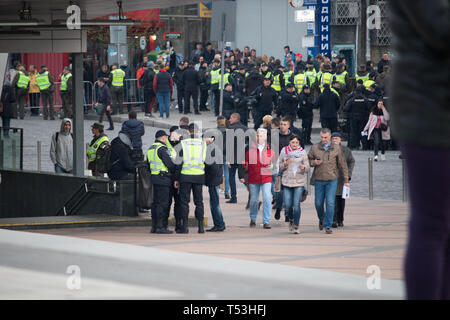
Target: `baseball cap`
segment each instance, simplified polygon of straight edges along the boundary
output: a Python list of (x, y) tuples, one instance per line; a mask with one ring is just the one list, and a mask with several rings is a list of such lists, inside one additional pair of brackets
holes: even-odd
[(342, 138), (342, 136), (340, 132), (333, 132), (331, 135), (331, 137), (338, 137)]
[(163, 136), (168, 136), (168, 134), (163, 130), (158, 130), (155, 135), (155, 139), (158, 138), (162, 137)]

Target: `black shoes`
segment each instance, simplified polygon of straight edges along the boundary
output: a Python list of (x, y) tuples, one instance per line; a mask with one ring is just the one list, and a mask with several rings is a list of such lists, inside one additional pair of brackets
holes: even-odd
[(200, 115), (202, 114), (198, 111), (195, 111), (195, 115)]
[(225, 199), (231, 199), (229, 194), (225, 194)]
[(285, 216), (285, 222), (290, 222), (290, 220), (288, 216)]
[(203, 222), (204, 221), (198, 221), (198, 233), (205, 233)]
[(323, 230), (323, 222), (321, 221), (319, 221), (319, 230)]
[(114, 127), (110, 127), (106, 130), (114, 130)]
[(210, 229), (205, 230), (208, 232), (221, 232), (225, 230), (226, 228), (227, 227), (222, 227), (222, 228), (214, 226), (215, 227), (213, 227)]
[(256, 222), (252, 220), (250, 222), (250, 227), (252, 228), (256, 227)]
[(337, 225), (339, 227), (344, 227), (344, 226), (343, 222), (338, 222)]
[(158, 234), (171, 234), (174, 232), (165, 228), (158, 228), (160, 229), (156, 229), (155, 233)]
[(270, 224), (267, 223), (263, 225), (263, 228), (266, 229), (271, 229), (271, 228)]
[(338, 226), (337, 222), (335, 222), (332, 224), (332, 228), (337, 228)]
[(237, 203), (237, 199), (231, 199), (227, 201), (225, 202), (227, 203)]
[(278, 220), (280, 219), (280, 215), (281, 209), (276, 209), (276, 212), (274, 216), (275, 219)]

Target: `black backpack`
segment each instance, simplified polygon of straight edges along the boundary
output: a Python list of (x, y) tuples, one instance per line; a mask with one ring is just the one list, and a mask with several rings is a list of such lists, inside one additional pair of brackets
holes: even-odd
[(108, 173), (111, 169), (115, 163), (114, 164), (111, 160), (111, 146), (109, 142), (105, 142), (98, 148), (100, 149), (96, 152), (99, 153), (99, 151), (101, 155), (96, 161), (96, 167), (98, 172), (103, 173)]

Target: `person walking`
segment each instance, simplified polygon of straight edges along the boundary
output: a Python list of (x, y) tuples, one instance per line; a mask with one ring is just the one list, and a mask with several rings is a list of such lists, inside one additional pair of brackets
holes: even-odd
[(247, 150), (244, 166), (248, 172), (248, 180), (250, 192), (250, 227), (256, 227), (256, 223), (259, 201), (259, 195), (261, 190), (263, 202), (263, 229), (271, 229), (270, 224), (272, 193), (271, 193), (273, 169), (275, 160), (275, 154), (273, 150), (268, 148), (267, 141), (267, 130), (263, 128), (259, 128), (256, 133), (256, 141), (248, 151)]
[(16, 98), (18, 105), (18, 114), (20, 119), (24, 119), (26, 100), (27, 95), (29, 88), (30, 78), (26, 72), (24, 65), (18, 65), (18, 71), (15, 76), (13, 80), (12, 85), (16, 90)]
[[(319, 230), (325, 229), (327, 234), (331, 234), (334, 214), (336, 190), (338, 179), (337, 170), (340, 170), (343, 177), (344, 186), (349, 186), (348, 171), (347, 165), (343, 154), (341, 150), (340, 146), (336, 145), (331, 142), (331, 131), (327, 128), (322, 128), (320, 134), (321, 142), (313, 145), (309, 151), (308, 158), (310, 162), (310, 166), (314, 168), (312, 176), (312, 183), (315, 187), (315, 206), (319, 220)], [(326, 205), (326, 211), (324, 208), (324, 202)]]
[(183, 113), (184, 108), (184, 104), (183, 102), (185, 94), (183, 81), (182, 81), (185, 68), (184, 67), (184, 61), (180, 61), (178, 65), (173, 74), (173, 82), (175, 83), (177, 91), (177, 97), (178, 109), (179, 113)]
[(223, 218), (222, 211), (220, 207), (219, 194), (219, 186), (223, 180), (223, 163), (217, 163), (215, 160), (216, 155), (221, 154), (222, 150), (221, 151), (222, 146), (217, 145), (212, 138), (209, 138), (205, 141), (207, 145), (207, 157), (205, 163), (205, 180), (208, 187), (210, 207), (214, 226), (212, 228), (205, 230), (208, 232), (220, 232), (225, 230), (226, 226)]
[(290, 116), (293, 122), (295, 120), (298, 109), (299, 101), (299, 97), (293, 83), (289, 83), (281, 93), (280, 98), (280, 104), (277, 113), (278, 117)]
[(260, 126), (262, 124), (262, 120), (265, 115), (271, 115), (273, 110), (274, 105), (276, 105), (277, 101), (277, 95), (275, 90), (270, 86), (271, 82), (271, 78), (264, 78), (263, 82), (263, 86), (256, 88), (253, 94), (256, 98), (257, 102), (255, 109), (254, 125), (254, 129), (257, 130)]
[[(339, 227), (343, 227), (345, 204), (345, 200), (342, 196), (343, 192), (344, 181), (343, 176), (341, 171), (338, 171), (338, 182), (336, 191), (335, 206), (335, 210), (333, 222), (332, 227), (334, 228)], [(341, 141), (342, 137), (341, 133), (337, 132), (333, 132), (331, 136), (333, 144), (339, 145), (345, 158), (347, 164), (348, 170), (348, 180), (351, 181), (351, 179), (355, 163), (355, 160), (352, 153), (351, 149), (347, 147), (342, 145)]]
[(151, 177), (151, 181), (153, 185), (153, 190), (158, 190), (158, 194), (153, 197), (152, 210), (151, 208), (152, 218), (152, 226), (151, 233), (164, 234), (170, 234), (174, 232), (167, 229), (170, 206), (170, 189), (172, 181), (171, 177), (175, 170), (175, 165), (172, 160), (167, 144), (168, 135), (162, 130), (158, 130), (155, 135), (155, 141), (149, 149), (147, 153), (147, 159), (150, 165)]
[(390, 140), (390, 129), (388, 123), (390, 117), (388, 112), (385, 107), (382, 99), (377, 101), (377, 106), (372, 109), (367, 123), (363, 130), (363, 131), (367, 131), (368, 140), (373, 138), (374, 142), (374, 161), (378, 161), (378, 154), (380, 148), (381, 150), (381, 161), (385, 161), (387, 159), (385, 157), (386, 141)]
[(152, 61), (148, 62), (147, 67), (142, 76), (142, 78), (144, 94), (145, 105), (144, 110), (146, 118), (147, 117), (153, 117), (152, 113), (153, 107), (154, 102), (156, 98), (155, 94), (153, 90), (153, 81), (156, 75), (154, 69), (154, 63), (155, 62)]
[(302, 135), (301, 139), (305, 145), (312, 145), (311, 138), (313, 118), (313, 110), (314, 106), (313, 99), (313, 95), (311, 89), (308, 85), (304, 85), (302, 90), (299, 96), (299, 107), (297, 115), (302, 121)]
[(181, 233), (188, 233), (188, 222), (190, 195), (192, 190), (195, 207), (195, 217), (198, 223), (198, 233), (204, 233), (204, 210), (202, 188), (205, 183), (205, 170), (206, 148), (206, 143), (200, 137), (199, 127), (195, 124), (191, 122), (189, 129), (190, 138), (184, 139), (180, 142), (182, 147), (179, 156), (182, 165), (178, 165), (176, 170), (174, 186), (179, 189), (180, 195), (180, 207), (183, 224)]
[(72, 75), (68, 66), (64, 66), (63, 72), (61, 76), (60, 93), (61, 99), (62, 101), (63, 115), (60, 116), (63, 118), (72, 118)]
[(367, 140), (362, 138), (361, 134), (368, 120), (369, 110), (369, 101), (364, 97), (363, 93), (364, 87), (360, 86), (355, 89), (355, 93), (354, 97), (349, 100), (345, 105), (343, 111), (349, 115), (350, 119), (350, 137), (348, 143), (348, 147), (352, 149), (358, 150), (360, 147), (360, 141), (362, 144), (364, 149), (368, 148), (366, 147)]
[(291, 135), (289, 145), (282, 149), (278, 160), (278, 164), (281, 176), (281, 183), (283, 187), (283, 201), (286, 213), (288, 216), (290, 210), (293, 209), (293, 219), (290, 219), (289, 224), (289, 231), (293, 232), (297, 234), (300, 233), (299, 229), (299, 225), (301, 213), (300, 203), (307, 184), (306, 179), (306, 175), (309, 171), (310, 165), (306, 151), (300, 146), (300, 137), (296, 135)]
[(104, 172), (99, 168), (98, 163), (100, 159), (104, 158), (106, 151), (110, 146), (109, 141), (108, 135), (104, 134), (104, 126), (100, 123), (94, 123), (91, 127), (93, 135), (94, 135), (86, 151), (86, 155), (89, 161), (88, 165), (88, 169), (92, 171), (92, 176), (104, 177)]
[(211, 111), (207, 108), (206, 104), (208, 99), (208, 93), (210, 86), (209, 73), (208, 68), (207, 70), (208, 65), (206, 61), (203, 61), (200, 66), (198, 73), (200, 82), (199, 85), (200, 92), (199, 111)]
[(120, 114), (124, 113), (123, 107), (124, 95), (124, 84), (125, 72), (121, 69), (117, 63), (112, 65), (110, 74), (112, 103), (113, 115)]
[(166, 118), (169, 118), (170, 114), (170, 95), (173, 90), (173, 80), (171, 75), (164, 69), (160, 69), (153, 81), (153, 90), (155, 93), (159, 104), (160, 118), (164, 118), (164, 113), (166, 114)]
[(31, 112), (31, 116), (37, 116), (39, 115), (39, 111), (40, 91), (36, 81), (36, 77), (38, 73), (34, 65), (30, 65), (29, 68), (29, 75), (30, 79), (28, 95), (29, 95), (29, 103)]
[(108, 130), (114, 130), (114, 127), (110, 112), (112, 100), (110, 90), (106, 83), (105, 79), (101, 78), (98, 81), (99, 88), (99, 92), (98, 101), (96, 104), (97, 107), (101, 107), (102, 108), (99, 120), (99, 123), (102, 123), (103, 119), (103, 117), (106, 113), (109, 123), (110, 126), (109, 126)]
[(61, 122), (60, 129), (52, 135), (51, 141), (50, 152), (50, 158), (54, 165), (55, 169), (55, 173), (59, 174), (62, 173), (71, 174), (73, 171), (73, 136), (71, 131), (72, 125), (72, 121), (68, 118), (64, 118)]

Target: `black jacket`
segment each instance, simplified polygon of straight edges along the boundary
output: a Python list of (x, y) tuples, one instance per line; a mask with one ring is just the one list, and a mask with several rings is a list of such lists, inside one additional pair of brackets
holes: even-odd
[(192, 67), (187, 67), (189, 68), (185, 69), (182, 75), (182, 80), (183, 86), (186, 91), (193, 91), (198, 90), (198, 89), (200, 83), (200, 79), (197, 71)]
[[(240, 153), (243, 150), (245, 150), (248, 144), (248, 140), (241, 143), (242, 140), (237, 138), (238, 132), (235, 131), (241, 130), (245, 133), (249, 129), (240, 122), (238, 122), (229, 125), (227, 132), (226, 141), (226, 150), (227, 162), (234, 164), (241, 164), (242, 161), (245, 160), (245, 153), (243, 154), (243, 158), (238, 158), (238, 149)], [(231, 154), (230, 150), (233, 150), (233, 154)], [(236, 135), (233, 139), (233, 135)]]
[(254, 90), (258, 87), (263, 85), (263, 77), (259, 73), (253, 72), (246, 78), (245, 83), (245, 87), (248, 95), (253, 95)]
[(147, 68), (149, 69), (145, 70), (142, 76), (142, 80), (144, 88), (144, 90), (153, 91), (153, 80), (156, 74), (152, 68)]
[(298, 114), (299, 118), (304, 119), (309, 119), (313, 118), (313, 109), (314, 105), (313, 100), (313, 96), (302, 91), (299, 96), (299, 109)]
[(123, 134), (119, 134), (119, 136), (112, 140), (111, 145), (111, 151), (110, 160), (113, 165), (108, 175), (109, 178), (115, 180), (120, 180), (125, 178), (129, 174), (134, 174), (135, 170), (134, 162), (132, 158), (132, 149), (131, 140), (124, 138)]
[(3, 105), (3, 112), (0, 113), (0, 116), (7, 118), (12, 118), (13, 116), (13, 109), (15, 106), (13, 108), (13, 103), (16, 101), (14, 93), (14, 91), (11, 86), (5, 85), (4, 85), (2, 90), (1, 97), (1, 102)]
[(200, 67), (198, 73), (199, 80), (199, 84), (200, 90), (208, 90), (210, 87), (210, 79), (207, 75), (207, 69), (205, 68)]
[(394, 47), (397, 57), (393, 63), (392, 72), (392, 85), (389, 91), (392, 95), (392, 107), (389, 111), (391, 116), (392, 133), (400, 142), (423, 146), (436, 146), (440, 148), (450, 147), (450, 131), (449, 84), (450, 52), (447, 47), (450, 40), (449, 2), (445, 0), (433, 1), (418, 0), (407, 2), (395, 0), (388, 2), (391, 8), (390, 28), (396, 40)]
[(213, 143), (207, 146), (207, 157), (205, 163), (205, 184), (208, 186), (217, 186), (221, 184), (223, 180), (223, 162), (221, 158), (220, 161), (215, 161), (215, 155), (221, 153), (218, 146)]
[(211, 64), (214, 59), (215, 54), (215, 50), (213, 49), (210, 50), (212, 51), (209, 51), (205, 49), (202, 54), (205, 60), (208, 64)]
[(232, 92), (229, 92), (225, 90), (223, 92), (223, 111), (224, 115), (226, 113), (230, 114), (234, 112), (235, 110), (235, 105), (234, 96)]
[(290, 93), (286, 90), (282, 90), (280, 98), (281, 97), (280, 101), (279, 112), (282, 115), (292, 114), (294, 115), (296, 114), (298, 109), (299, 99), (297, 92), (294, 89), (294, 92)]
[(181, 68), (177, 67), (174, 72), (173, 76), (173, 80), (177, 87), (177, 90), (184, 90), (184, 85), (182, 80), (183, 78), (184, 69), (179, 69)]
[(277, 94), (275, 90), (270, 86), (269, 87), (261, 86), (257, 88), (256, 88), (253, 94), (256, 97), (257, 101), (256, 110), (261, 113), (266, 114), (270, 114), (272, 110), (273, 106), (277, 104)]
[(360, 120), (368, 119), (369, 118), (369, 114), (370, 106), (369, 101), (360, 93), (356, 93), (354, 97), (345, 104), (343, 111), (349, 114), (349, 115), (351, 119)]
[(339, 109), (340, 105), (340, 101), (339, 97), (328, 88), (326, 88), (319, 96), (316, 102), (315, 107), (320, 109), (320, 118), (337, 118), (337, 112)]
[(230, 83), (232, 84), (233, 88), (233, 92), (241, 97), (246, 95), (246, 91), (245, 93), (244, 91), (246, 87), (245, 85), (246, 81), (246, 77), (239, 72), (235, 73), (234, 72), (230, 78)]
[(112, 101), (111, 93), (110, 92), (110, 88), (106, 84), (102, 86), (104, 87), (99, 88), (99, 94), (98, 103), (103, 105), (106, 106), (111, 105)]

